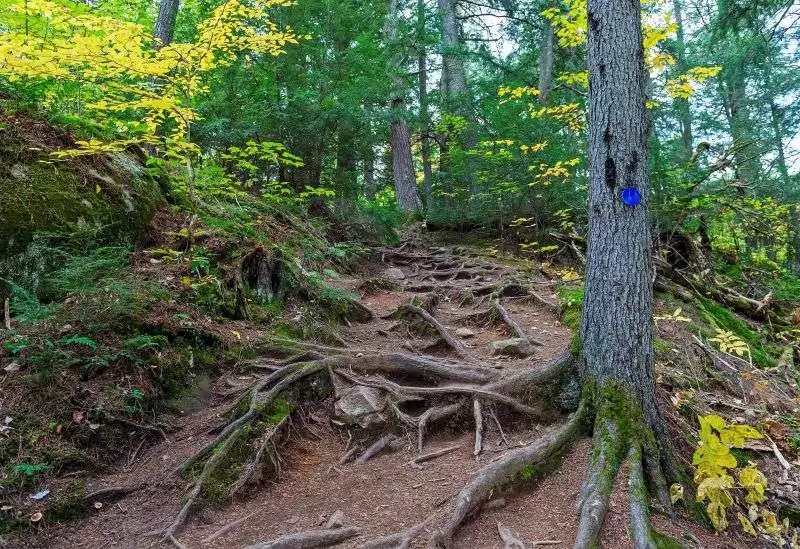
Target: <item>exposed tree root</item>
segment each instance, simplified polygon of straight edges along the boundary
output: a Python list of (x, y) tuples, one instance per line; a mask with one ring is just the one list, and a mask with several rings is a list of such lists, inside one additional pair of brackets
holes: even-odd
[(357, 528), (351, 527), (313, 530), (292, 534), (286, 535), (271, 541), (259, 542), (248, 546), (244, 549), (311, 549), (327, 547), (335, 545), (359, 535), (360, 531)]
[(239, 428), (232, 432), (228, 438), (224, 441), (217, 452), (213, 454), (205, 464), (202, 471), (198, 477), (193, 488), (189, 494), (184, 505), (171, 525), (166, 528), (163, 533), (162, 541), (169, 541), (179, 549), (183, 549), (185, 547), (178, 541), (177, 536), (185, 523), (190, 513), (200, 496), (205, 482), (209, 479), (223, 461), (226, 455), (226, 450), (230, 448), (237, 440), (239, 436), (243, 433), (243, 429)]
[(373, 444), (355, 460), (355, 463), (364, 463), (375, 457), (388, 448), (397, 437), (392, 434), (388, 434), (379, 439)]
[(452, 539), (457, 530), (470, 514), (476, 511), (491, 498), (494, 492), (504, 484), (511, 481), (527, 466), (535, 465), (547, 460), (566, 446), (576, 437), (582, 425), (586, 409), (582, 405), (563, 425), (552, 430), (531, 444), (508, 452), (499, 459), (489, 464), (477, 472), (472, 480), (458, 494), (452, 513), (434, 536), (430, 546), (451, 549)]
[(273, 464), (274, 469), (279, 473), (280, 465), (280, 461), (277, 450), (277, 439), (280, 437), (282, 430), (288, 423), (290, 416), (288, 415), (277, 424), (268, 429), (261, 438), (258, 449), (250, 462), (246, 464), (238, 478), (231, 487), (229, 493), (230, 497), (232, 497), (247, 484), (252, 480), (262, 462), (263, 457), (266, 452)]
[(593, 459), (581, 491), (579, 505), (579, 523), (574, 548), (579, 549), (591, 549), (597, 547), (600, 533), (607, 510), (609, 500), (620, 465), (618, 456), (620, 443), (618, 428), (615, 423), (603, 421), (596, 429), (594, 437)]
[(629, 471), (628, 490), (630, 505), (631, 536), (635, 549), (657, 549), (652, 533), (647, 502), (647, 489), (645, 482), (642, 464), (643, 459), (641, 446), (635, 443), (631, 445), (628, 455), (628, 463)]
[(498, 313), (507, 326), (508, 325), (517, 337), (532, 345), (541, 346), (542, 344), (531, 338), (501, 303), (499, 300), (495, 300), (492, 305), (493, 309)]
[(368, 541), (359, 546), (358, 549), (408, 549), (415, 538), (417, 538), (429, 522), (423, 522), (407, 530)]
[(468, 348), (463, 343), (450, 333), (448, 329), (446, 328), (427, 311), (423, 308), (412, 305), (401, 305), (398, 309), (398, 314), (410, 313), (419, 317), (434, 329), (440, 336), (455, 352), (462, 359), (467, 360), (473, 363), (479, 364), (480, 362)]

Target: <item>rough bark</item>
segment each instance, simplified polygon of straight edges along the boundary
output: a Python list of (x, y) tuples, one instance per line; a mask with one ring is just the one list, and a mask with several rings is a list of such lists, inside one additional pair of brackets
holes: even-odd
[[(682, 145), (681, 158), (684, 162), (688, 162), (692, 158), (693, 150), (693, 143), (692, 116), (691, 107), (688, 99), (676, 99), (674, 103), (677, 111), (681, 129), (681, 141)], [(675, 53), (677, 69), (681, 74), (686, 72), (689, 68), (686, 59), (685, 35), (683, 21), (683, 4), (682, 0), (673, 0), (673, 11), (677, 27), (676, 38), (676, 51)]]
[[(410, 135), (406, 119), (405, 84), (402, 77), (403, 65), (403, 56), (401, 52), (396, 52), (391, 56), (389, 70), (393, 85), (391, 104), (391, 143), (393, 174), (397, 200), (399, 207), (405, 212), (414, 212), (419, 210), (420, 202), (416, 186), (416, 179), (410, 142)], [(400, 8), (398, 0), (390, 0), (388, 18), (385, 31), (389, 48), (398, 49), (399, 35), (399, 12)]]
[(158, 16), (155, 24), (154, 35), (156, 50), (168, 45), (173, 41), (174, 29), (180, 4), (180, 0), (160, 0)]
[[(632, 444), (639, 448), (652, 439), (660, 444), (647, 446), (659, 454), (652, 458), (656, 471), (650, 476), (660, 478), (663, 466), (672, 480), (679, 475), (672, 462), (673, 452), (655, 397), (653, 342), (653, 283), (652, 244), (649, 213), (651, 198), (646, 146), (649, 130), (646, 106), (648, 77), (645, 70), (640, 0), (588, 0), (589, 134), (589, 221), (585, 300), (581, 331), (582, 340), (584, 393), (594, 410), (594, 458), (582, 491), (579, 526), (574, 549), (597, 547), (610, 493), (621, 463)], [(625, 203), (623, 191), (637, 189), (642, 199), (638, 204)], [(643, 524), (638, 514), (632, 517), (637, 535)], [(637, 549), (647, 547), (634, 539)], [(642, 466), (640, 453), (635, 467)]]
[[(603, 384), (607, 381), (618, 381), (634, 389), (640, 397), (654, 403), (653, 390), (652, 310), (653, 306), (651, 244), (649, 211), (650, 185), (647, 169), (646, 137), (648, 130), (645, 106), (646, 90), (639, 2), (624, 0), (589, 0), (588, 15), (590, 28), (588, 65), (590, 74), (589, 111), (589, 153), (590, 159), (589, 228), (586, 279), (586, 294), (582, 327), (583, 351), (588, 375)], [(637, 188), (643, 199), (639, 205), (629, 207), (620, 199), (623, 188)]]
[(542, 104), (546, 102), (552, 90), (553, 84), (554, 49), (555, 35), (554, 28), (550, 20), (545, 17), (543, 33), (540, 46), (539, 67), (539, 99)]
[(423, 194), (426, 204), (430, 203), (433, 181), (433, 172), (431, 160), (431, 122), (428, 93), (427, 49), (425, 42), (426, 16), (425, 0), (418, 0), (417, 7), (417, 39), (419, 51), (418, 56), (418, 97), (420, 113), (421, 153), (423, 169)]

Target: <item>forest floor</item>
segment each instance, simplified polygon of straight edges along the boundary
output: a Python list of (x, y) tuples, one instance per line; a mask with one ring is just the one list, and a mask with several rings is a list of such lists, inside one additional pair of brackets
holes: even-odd
[[(369, 539), (400, 531), (427, 521), (428, 532), (449, 513), (453, 500), (476, 471), (513, 449), (526, 445), (554, 427), (523, 417), (499, 420), (491, 403), (483, 409), (483, 442), (477, 457), (472, 413), (442, 422), (424, 442), (423, 455), (445, 448), (452, 451), (418, 465), (412, 461), (420, 455), (416, 433), (410, 430), (393, 442), (388, 450), (363, 463), (342, 461), (362, 431), (345, 426), (333, 412), (335, 396), (304, 404), (293, 412), (281, 451), (279, 477), (224, 505), (203, 505), (193, 513), (177, 536), (185, 547), (235, 548), (323, 526), (338, 510), (344, 514), (343, 525), (358, 528), (359, 534), (336, 547), (358, 547)], [(438, 334), (416, 329), (393, 314), (405, 303), (429, 304), (436, 294), (435, 319), (480, 363), (504, 376), (546, 363), (569, 348), (573, 335), (550, 304), (558, 301), (555, 282), (538, 273), (518, 269), (514, 263), (466, 255), (463, 247), (415, 245), (379, 251), (377, 259), (363, 264), (359, 272), (341, 278), (335, 285), (359, 293), (361, 303), (375, 314), (369, 322), (341, 326), (339, 333), (342, 345), (353, 351), (413, 354), (455, 364), (460, 359), (453, 345), (444, 345)], [(87, 480), (86, 493), (113, 488), (134, 489), (116, 501), (105, 505), (77, 521), (48, 527), (27, 538), (22, 546), (50, 548), (148, 547), (162, 542), (147, 533), (163, 531), (180, 511), (191, 484), (176, 473), (176, 468), (215, 437), (209, 433), (220, 425), (233, 400), (227, 388), (252, 384), (255, 374), (237, 370), (216, 380), (207, 398), (199, 399), (162, 441), (141, 450), (133, 462)], [(453, 541), (456, 548), (492, 549), (503, 547), (497, 524), (505, 525), (526, 546), (570, 547), (577, 527), (577, 500), (591, 453), (591, 441), (585, 434), (542, 473), (533, 470), (524, 484), (511, 494), (497, 493), (486, 507), (458, 531)], [(656, 515), (653, 527), (690, 547), (725, 548), (746, 546), (735, 534), (716, 536), (684, 517), (673, 521)], [(604, 548), (632, 547), (628, 532), (627, 484), (620, 481), (613, 495), (603, 534)], [(511, 356), (490, 351), (492, 344), (517, 336), (507, 323), (486, 321), (494, 295), (536, 346)], [(536, 290), (536, 299), (514, 294), (513, 283), (521, 282)], [(422, 534), (410, 547), (424, 547), (428, 536)]]

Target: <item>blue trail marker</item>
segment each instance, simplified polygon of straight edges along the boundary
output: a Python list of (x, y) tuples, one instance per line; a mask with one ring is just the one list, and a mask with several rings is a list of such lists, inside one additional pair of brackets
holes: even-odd
[(624, 203), (629, 206), (634, 207), (640, 204), (643, 197), (637, 187), (627, 187), (622, 190), (621, 194), (621, 198)]

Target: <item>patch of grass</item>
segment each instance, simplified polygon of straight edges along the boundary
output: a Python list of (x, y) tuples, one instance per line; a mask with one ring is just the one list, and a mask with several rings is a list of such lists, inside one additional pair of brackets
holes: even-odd
[(585, 292), (583, 286), (563, 286), (558, 289), (558, 293), (564, 307), (562, 317), (562, 322), (576, 332), (579, 330), (581, 321)]

